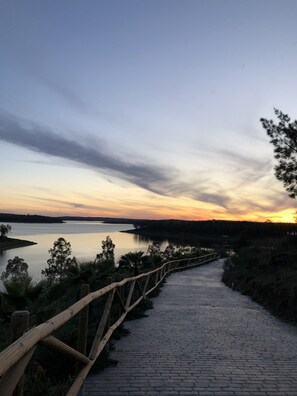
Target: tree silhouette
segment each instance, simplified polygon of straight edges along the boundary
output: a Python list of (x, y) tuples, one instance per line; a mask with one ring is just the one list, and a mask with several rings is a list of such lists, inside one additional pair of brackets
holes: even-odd
[(262, 118), (260, 120), (263, 127), (266, 131), (274, 148), (274, 155), (278, 162), (274, 169), (275, 169), (275, 175), (278, 180), (282, 181), (286, 190), (291, 198), (295, 198), (297, 195), (297, 120), (291, 121), (290, 117), (277, 109), (273, 109), (279, 121), (277, 125), (273, 120), (269, 120)]
[(110, 262), (114, 267), (115, 263), (115, 259), (114, 254), (115, 244), (113, 244), (112, 240), (108, 235), (105, 240), (102, 241), (102, 252), (96, 255), (95, 261), (94, 262), (95, 264), (98, 263), (106, 261)]
[(17, 256), (16, 255), (13, 259), (9, 259), (7, 264), (6, 269), (1, 275), (1, 279), (6, 290), (7, 294), (18, 296), (26, 294), (31, 285), (32, 278), (28, 275), (28, 264), (24, 260), (24, 259)]
[(51, 257), (47, 260), (48, 268), (40, 272), (49, 279), (53, 280), (57, 280), (65, 278), (70, 267), (77, 267), (78, 265), (77, 259), (74, 257), (70, 257), (71, 253), (71, 246), (70, 242), (68, 242), (63, 238), (58, 238), (58, 240), (54, 242), (53, 247), (49, 251)]
[(142, 265), (142, 263), (144, 252), (140, 251), (136, 252), (130, 252), (124, 255), (122, 255), (119, 261), (119, 267), (122, 267), (130, 269), (128, 270), (133, 270), (134, 274), (134, 275), (138, 275), (139, 269)]
[(0, 238), (6, 238), (8, 233), (11, 231), (11, 226), (7, 224), (7, 225), (2, 224), (0, 227)]

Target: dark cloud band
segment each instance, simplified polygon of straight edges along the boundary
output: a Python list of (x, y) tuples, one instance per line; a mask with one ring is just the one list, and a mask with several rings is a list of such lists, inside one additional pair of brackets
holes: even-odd
[(163, 188), (157, 186), (163, 186), (169, 183), (171, 178), (171, 170), (143, 163), (141, 164), (136, 164), (117, 158), (112, 154), (107, 152), (105, 141), (101, 141), (96, 145), (88, 146), (79, 141), (70, 139), (56, 133), (56, 132), (34, 125), (29, 127), (17, 119), (11, 116), (2, 114), (0, 120), (0, 139), (9, 143), (21, 146), (33, 151), (82, 163), (90, 167), (113, 175), (153, 192), (164, 194)]

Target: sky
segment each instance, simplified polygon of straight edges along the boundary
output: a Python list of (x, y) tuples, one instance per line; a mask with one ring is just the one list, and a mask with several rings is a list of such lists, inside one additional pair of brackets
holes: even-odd
[(53, 215), (99, 216), (158, 219), (209, 219), (294, 221), (296, 201), (288, 197), (281, 182), (275, 180), (273, 150), (259, 118), (274, 118), (274, 107), (297, 119), (297, 0), (61, 0), (42, 1), (0, 0), (0, 167), (1, 171), (0, 212)]

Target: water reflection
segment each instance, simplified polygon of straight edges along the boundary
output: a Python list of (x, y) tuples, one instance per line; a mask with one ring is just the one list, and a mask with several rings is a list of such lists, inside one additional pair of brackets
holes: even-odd
[(151, 243), (149, 244), (153, 243), (153, 239), (152, 239), (149, 237), (144, 235), (132, 234), (130, 235), (133, 235), (133, 239), (135, 243), (142, 243), (140, 242)]
[(115, 257), (117, 262), (121, 255), (128, 253), (130, 251), (147, 251), (148, 245), (152, 243), (151, 238), (144, 238), (133, 234), (120, 232), (120, 231), (132, 229), (134, 225), (128, 224), (104, 224), (100, 222), (68, 222), (63, 224), (27, 224), (11, 223), (12, 228), (11, 237), (29, 240), (36, 242), (38, 244), (15, 249), (8, 250), (0, 253), (0, 274), (4, 271), (8, 260), (17, 256), (22, 257), (29, 266), (29, 273), (35, 280), (39, 280), (41, 276), (41, 270), (47, 266), (47, 260), (49, 256), (48, 250), (53, 246), (53, 242), (62, 237), (71, 243), (72, 249), (72, 253), (80, 261), (93, 261), (97, 253), (101, 253), (101, 242), (109, 235), (115, 245)]

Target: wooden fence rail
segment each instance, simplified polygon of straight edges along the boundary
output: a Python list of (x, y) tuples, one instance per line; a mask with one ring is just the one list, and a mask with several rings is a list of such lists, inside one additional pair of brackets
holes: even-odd
[[(164, 263), (161, 267), (145, 273), (110, 284), (90, 294), (87, 286), (83, 284), (81, 299), (67, 309), (45, 322), (29, 330), (0, 353), (0, 396), (11, 396), (20, 381), (37, 345), (41, 343), (73, 357), (77, 362), (76, 376), (66, 396), (73, 396), (77, 395), (92, 366), (103, 350), (113, 333), (120, 325), (128, 314), (160, 284), (167, 275), (173, 272), (201, 265), (219, 258), (215, 252), (204, 256), (177, 260)], [(88, 323), (88, 308), (91, 302), (107, 295), (105, 306), (90, 350), (86, 355), (86, 342)], [(79, 329), (79, 338), (77, 350), (69, 346), (52, 335), (60, 327), (74, 317), (80, 312)], [(113, 316), (113, 323), (110, 323), (111, 313), (114, 306), (118, 307), (116, 317)]]

